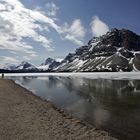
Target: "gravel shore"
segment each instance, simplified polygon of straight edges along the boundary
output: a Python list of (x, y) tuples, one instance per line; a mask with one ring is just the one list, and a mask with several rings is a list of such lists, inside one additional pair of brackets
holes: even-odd
[(116, 140), (116, 138), (114, 138), (108, 135), (108, 133), (94, 128), (84, 123), (76, 118), (74, 118), (65, 113), (57, 108), (51, 103), (40, 98), (32, 94), (31, 92), (16, 84), (11, 80), (6, 80), (0, 79), (0, 140)]

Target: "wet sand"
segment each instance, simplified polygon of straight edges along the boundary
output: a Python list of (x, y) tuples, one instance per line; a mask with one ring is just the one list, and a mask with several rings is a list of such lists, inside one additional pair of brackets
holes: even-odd
[(94, 127), (87, 124), (76, 118), (70, 116), (61, 110), (57, 108), (51, 103), (40, 98), (36, 96), (29, 91), (22, 87), (16, 84), (11, 80), (4, 80), (0, 79), (0, 140), (116, 140), (116, 139), (110, 136), (107, 132), (94, 128)]

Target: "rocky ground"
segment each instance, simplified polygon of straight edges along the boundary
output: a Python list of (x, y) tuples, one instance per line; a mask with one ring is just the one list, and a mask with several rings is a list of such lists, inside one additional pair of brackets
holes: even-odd
[(53, 104), (47, 101), (45, 101), (34, 95), (32, 93), (16, 84), (13, 81), (9, 80), (2, 80), (1, 78), (0, 83), (0, 140), (55, 140), (116, 140), (107, 134), (109, 133), (99, 130), (98, 130), (88, 125), (87, 125), (81, 121), (66, 114), (61, 110), (60, 110), (53, 106)]

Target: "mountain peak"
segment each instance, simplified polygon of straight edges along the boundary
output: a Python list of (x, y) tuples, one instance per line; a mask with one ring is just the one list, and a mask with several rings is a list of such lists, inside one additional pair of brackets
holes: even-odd
[(103, 36), (107, 36), (110, 35), (123, 36), (137, 36), (138, 38), (138, 35), (132, 31), (129, 30), (124, 28), (121, 29), (113, 28), (108, 32), (106, 33), (107, 34)]
[(23, 70), (36, 69), (36, 67), (32, 64), (28, 62), (24, 61), (22, 61), (17, 67), (16, 65), (16, 70)]
[[(120, 29), (114, 28), (108, 32), (104, 35), (99, 37), (93, 37), (88, 43), (88, 45), (84, 46), (81, 47), (75, 50), (75, 53), (67, 55), (60, 66), (58, 67), (58, 71), (130, 71), (134, 69), (134, 67), (140, 70), (140, 61), (138, 60), (140, 57), (140, 52), (139, 54), (140, 48), (140, 36), (127, 29)], [(137, 53), (138, 55), (135, 54)]]
[(37, 68), (40, 70), (52, 70), (57, 67), (57, 66), (61, 63), (57, 61), (53, 58), (48, 57), (45, 61), (45, 62), (41, 64), (42, 65)]
[(88, 45), (93, 46), (96, 46), (94, 47), (93, 47), (93, 51), (97, 51), (97, 49), (101, 50), (102, 49), (110, 48), (110, 47), (115, 50), (115, 48), (124, 48), (131, 51), (132, 50), (136, 51), (140, 51), (140, 36), (136, 34), (129, 30), (125, 29), (121, 29), (113, 28), (111, 31), (106, 33), (105, 35), (98, 37), (95, 38), (95, 37), (89, 41)]
[(23, 65), (28, 64), (30, 63), (26, 61), (22, 61), (21, 64)]
[(55, 62), (55, 59), (48, 57), (45, 62), (45, 66), (46, 65), (53, 62), (54, 60)]
[(109, 32), (130, 32), (136, 34), (130, 30), (129, 30), (125, 28), (120, 29), (116, 28), (112, 28)]

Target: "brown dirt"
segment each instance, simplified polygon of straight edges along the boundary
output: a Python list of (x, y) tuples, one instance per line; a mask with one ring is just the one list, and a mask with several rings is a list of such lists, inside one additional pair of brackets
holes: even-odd
[(13, 81), (9, 80), (2, 80), (1, 78), (0, 83), (0, 140), (115, 140), (115, 138), (110, 137), (107, 132), (101, 131), (87, 125), (86, 125), (79, 120), (70, 116), (66, 114), (62, 111), (53, 106), (51, 102), (45, 101), (34, 95), (29, 91), (14, 83)]

